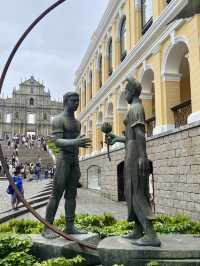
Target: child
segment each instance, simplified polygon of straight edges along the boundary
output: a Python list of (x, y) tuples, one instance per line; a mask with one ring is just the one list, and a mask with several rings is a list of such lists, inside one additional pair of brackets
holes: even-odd
[[(20, 166), (16, 167), (15, 174), (13, 177), (13, 182), (14, 180), (15, 184), (22, 195), (22, 196), (24, 195), (24, 191), (23, 186), (22, 177), (20, 175), (20, 167), (18, 167)], [(20, 201), (17, 195), (14, 191), (13, 189), (10, 190), (11, 198), (11, 202), (12, 208), (13, 210), (17, 210), (18, 209), (18, 205)]]

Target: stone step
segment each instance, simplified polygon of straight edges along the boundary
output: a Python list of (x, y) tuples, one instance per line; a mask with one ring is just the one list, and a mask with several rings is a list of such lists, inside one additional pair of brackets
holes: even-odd
[[(42, 260), (46, 260), (57, 257), (64, 256), (65, 258), (69, 258), (77, 256), (77, 255), (81, 255), (85, 260), (84, 265), (86, 266), (99, 265), (100, 263), (98, 252), (94, 250), (87, 248), (83, 248), (78, 245), (75, 241), (70, 241), (66, 240), (61, 237), (52, 240), (46, 239), (40, 235), (31, 235), (31, 237), (33, 242), (33, 246), (31, 250), (31, 254)], [(97, 234), (91, 233), (87, 233), (89, 234), (74, 235), (70, 235), (75, 238), (95, 245), (99, 242), (99, 238)]]
[[(13, 213), (7, 214), (7, 212), (5, 216), (5, 214), (1, 215), (0, 216), (0, 224), (3, 223), (4, 223), (10, 220), (18, 217), (29, 212), (29, 210), (24, 207), (21, 208), (21, 209), (14, 211), (11, 212)], [(45, 202), (33, 204), (32, 206), (35, 210), (43, 207), (47, 205), (48, 203), (48, 201), (45, 201)]]
[(160, 235), (159, 237), (162, 243), (161, 247), (154, 247), (148, 246), (144, 247), (134, 245), (133, 241), (119, 237), (112, 237), (106, 238), (99, 243), (98, 248), (99, 253), (102, 264), (107, 266), (111, 266), (115, 264), (121, 264), (125, 266), (144, 266), (151, 262), (156, 261), (158, 262), (158, 265), (172, 265), (176, 266), (187, 265), (196, 265), (194, 266), (200, 265), (200, 237), (196, 237), (193, 235), (170, 234), (166, 235)]

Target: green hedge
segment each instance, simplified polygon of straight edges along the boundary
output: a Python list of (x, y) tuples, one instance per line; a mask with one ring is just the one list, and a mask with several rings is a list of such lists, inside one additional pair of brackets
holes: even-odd
[(0, 234), (0, 266), (70, 266), (81, 265), (83, 261), (84, 263), (84, 258), (78, 256), (72, 259), (67, 259), (63, 257), (61, 257), (40, 262), (35, 257), (30, 254), (30, 250), (32, 246), (32, 242), (30, 237), (23, 235)]
[[(130, 223), (124, 220), (117, 220), (109, 213), (105, 213), (102, 215), (98, 215), (80, 214), (76, 216), (75, 222), (77, 227), (85, 229), (91, 232), (98, 233), (101, 238), (109, 236), (118, 235), (124, 235), (133, 230), (134, 223)], [(159, 215), (155, 221), (155, 228), (158, 233), (162, 233), (166, 234), (170, 233), (193, 234), (200, 234), (200, 222), (190, 220), (190, 218), (183, 214), (180, 214), (175, 216)], [(5, 233), (10, 232), (20, 234), (34, 234), (41, 233), (43, 226), (40, 222), (29, 220), (11, 220), (9, 223), (0, 225), (0, 233)], [(60, 218), (55, 221), (55, 225), (62, 230), (65, 224), (65, 219), (63, 215), (61, 215)]]

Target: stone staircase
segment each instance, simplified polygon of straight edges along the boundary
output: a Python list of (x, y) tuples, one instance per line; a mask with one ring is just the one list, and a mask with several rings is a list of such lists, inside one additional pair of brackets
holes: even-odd
[[(41, 189), (43, 189), (33, 196), (27, 199), (27, 201), (31, 206), (34, 210), (40, 209), (48, 204), (48, 201), (52, 191), (52, 185), (53, 181), (52, 180), (47, 184), (42, 188), (41, 186)], [(19, 204), (18, 209), (19, 210), (14, 211), (11, 209), (6, 210), (8, 211), (0, 212), (0, 224), (3, 223), (7, 222), (12, 219), (22, 216), (27, 213), (29, 213), (29, 211), (23, 204)]]
[[(24, 163), (29, 162), (35, 163), (40, 156), (41, 160), (41, 165), (43, 169), (47, 166), (53, 166), (53, 160), (50, 154), (42, 149), (43, 148), (33, 147), (32, 149), (28, 149), (23, 146), (24, 145), (20, 145), (18, 146), (19, 162), (22, 162), (24, 165)], [(3, 151), (4, 157), (8, 157), (6, 158), (11, 159), (11, 157), (14, 151), (14, 149), (10, 147), (8, 147), (7, 142), (3, 141), (0, 141), (1, 146)]]

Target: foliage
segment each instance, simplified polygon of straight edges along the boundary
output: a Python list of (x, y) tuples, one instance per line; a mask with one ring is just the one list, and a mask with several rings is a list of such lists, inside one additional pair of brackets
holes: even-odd
[[(86, 230), (91, 232), (98, 233), (101, 238), (108, 236), (123, 235), (128, 233), (133, 229), (134, 223), (130, 223), (124, 220), (117, 220), (109, 213), (105, 213), (102, 215), (98, 215), (80, 214), (76, 216), (75, 222), (77, 227), (82, 228)], [(156, 231), (162, 234), (174, 233), (189, 234), (200, 234), (200, 222), (190, 220), (190, 218), (183, 214), (180, 214), (175, 216), (159, 215), (154, 222)], [(9, 223), (0, 225), (0, 233), (4, 233), (9, 232), (21, 234), (37, 234), (42, 232), (43, 226), (42, 224), (36, 221), (28, 220), (11, 220)], [(59, 229), (63, 230), (65, 223), (65, 218), (63, 214), (57, 219), (55, 220), (55, 224)]]
[(147, 266), (159, 266), (161, 264), (157, 261), (152, 261), (148, 263)]
[(44, 261), (41, 263), (35, 263), (34, 266), (71, 266), (80, 265), (86, 260), (80, 256), (78, 256), (72, 259), (67, 259), (63, 257), (55, 258), (57, 259), (52, 259), (45, 261)]
[(0, 232), (3, 233), (11, 232), (15, 234), (38, 234), (42, 231), (43, 227), (43, 226), (40, 222), (32, 220), (23, 220), (25, 219), (19, 220), (14, 219), (10, 221), (8, 222), (10, 223), (2, 224), (0, 226)]
[(80, 265), (86, 260), (80, 256), (78, 256), (72, 259), (67, 259), (63, 257), (56, 258), (41, 262), (37, 262), (35, 257), (29, 254), (32, 244), (31, 238), (24, 235), (16, 235), (12, 234), (8, 233), (10, 234), (1, 234), (0, 237), (0, 266), (71, 266)]
[(26, 253), (26, 252), (20, 251), (22, 252), (13, 252), (11, 253), (7, 256), (2, 259), (0, 259), (0, 266), (30, 266), (34, 265), (34, 264), (36, 260), (33, 256)]
[(55, 145), (55, 142), (49, 139), (47, 142), (48, 148), (52, 151), (55, 156), (57, 156), (59, 154), (60, 150), (60, 148)]
[(21, 235), (15, 235), (7, 234), (9, 235), (2, 234), (0, 237), (0, 258), (6, 257), (8, 255), (13, 252), (16, 252), (16, 250), (19, 252), (29, 252), (30, 249), (32, 245), (32, 241), (31, 241), (30, 237), (25, 236)]
[(194, 221), (191, 220), (187, 215), (183, 214), (178, 214), (180, 215), (173, 216), (161, 215), (157, 217), (155, 224), (155, 228), (157, 232), (166, 234), (171, 233), (191, 234), (199, 234), (200, 232), (200, 222)]

